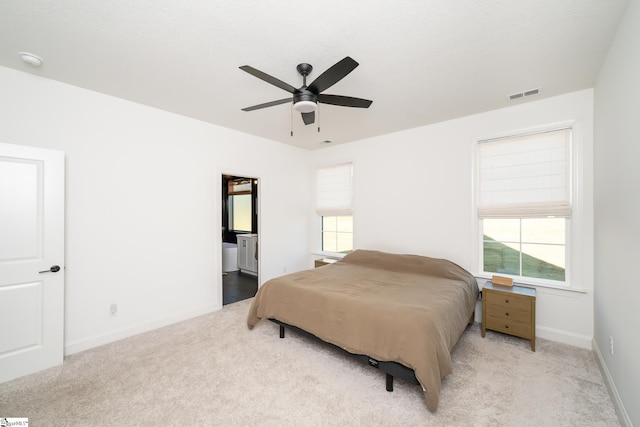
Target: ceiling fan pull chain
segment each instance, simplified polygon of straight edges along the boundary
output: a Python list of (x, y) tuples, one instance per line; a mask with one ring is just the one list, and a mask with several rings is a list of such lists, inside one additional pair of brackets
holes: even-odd
[(317, 120), (318, 126), (317, 130), (319, 134), (320, 132), (320, 107), (318, 104), (317, 111)]
[(290, 111), (291, 112), (290, 117), (290, 134), (292, 138), (293, 136), (293, 104), (291, 104)]

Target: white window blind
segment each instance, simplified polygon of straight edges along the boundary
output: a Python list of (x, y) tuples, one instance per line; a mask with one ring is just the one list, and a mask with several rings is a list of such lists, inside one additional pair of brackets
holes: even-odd
[(571, 214), (570, 191), (570, 158), (571, 128), (556, 130), (499, 139), (480, 141), (478, 145), (478, 217), (483, 218), (527, 218), (551, 216), (569, 218)]
[(317, 200), (316, 207), (317, 213), (322, 216), (347, 216), (353, 214), (352, 201), (352, 163), (317, 168), (316, 195)]

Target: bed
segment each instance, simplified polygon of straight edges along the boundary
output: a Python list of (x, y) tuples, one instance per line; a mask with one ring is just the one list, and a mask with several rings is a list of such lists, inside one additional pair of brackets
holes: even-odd
[(375, 362), (386, 362), (393, 369), (399, 366), (413, 372), (424, 392), (427, 408), (433, 412), (437, 410), (442, 379), (452, 372), (451, 351), (468, 324), (472, 322), (478, 294), (477, 282), (470, 273), (450, 261), (422, 256), (393, 254), (369, 250), (356, 250), (335, 263), (269, 280), (261, 287), (253, 300), (248, 314), (247, 323), (250, 329), (263, 319), (270, 319), (279, 323), (282, 328), (290, 325), (355, 355), (363, 355)]

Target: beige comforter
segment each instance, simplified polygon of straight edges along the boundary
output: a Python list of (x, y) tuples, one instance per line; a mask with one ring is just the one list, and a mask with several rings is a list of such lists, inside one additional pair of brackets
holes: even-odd
[(435, 412), (438, 405), (442, 378), (452, 372), (450, 352), (465, 329), (474, 311), (478, 293), (477, 281), (470, 273), (450, 261), (413, 255), (400, 255), (358, 249), (338, 262), (315, 269), (298, 272), (270, 280), (259, 289), (249, 311), (247, 322), (250, 329), (261, 319), (273, 318), (307, 331), (354, 354), (364, 354), (381, 361), (394, 361), (413, 369), (423, 388), (428, 409)]

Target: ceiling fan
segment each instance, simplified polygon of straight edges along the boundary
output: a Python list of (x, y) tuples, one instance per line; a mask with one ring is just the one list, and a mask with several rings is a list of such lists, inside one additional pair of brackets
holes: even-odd
[(306, 126), (315, 122), (315, 111), (320, 103), (347, 107), (368, 108), (373, 101), (364, 99), (338, 95), (323, 94), (322, 92), (329, 88), (342, 79), (359, 65), (356, 61), (347, 56), (328, 69), (307, 86), (306, 79), (311, 72), (313, 68), (310, 64), (304, 63), (299, 64), (296, 68), (298, 72), (303, 78), (303, 84), (300, 88), (296, 88), (278, 79), (248, 65), (240, 66), (240, 69), (264, 81), (280, 88), (292, 94), (294, 96), (257, 105), (241, 109), (246, 112), (292, 102), (295, 110), (300, 112)]

